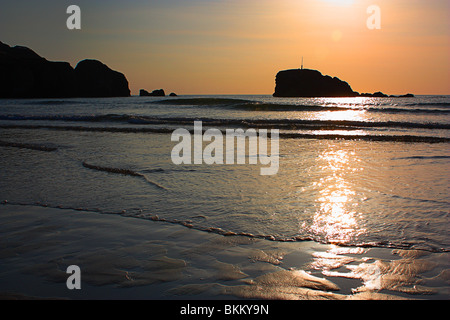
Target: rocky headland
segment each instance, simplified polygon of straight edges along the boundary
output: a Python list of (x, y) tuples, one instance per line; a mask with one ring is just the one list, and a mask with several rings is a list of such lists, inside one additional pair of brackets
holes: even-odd
[(74, 68), (67, 62), (59, 62), (49, 61), (39, 55), (29, 48), (21, 46), (10, 47), (9, 45), (0, 42), (0, 98), (59, 98), (82, 97), (125, 97), (130, 96), (129, 84), (125, 76), (121, 73), (113, 70), (98, 60), (82, 60)]

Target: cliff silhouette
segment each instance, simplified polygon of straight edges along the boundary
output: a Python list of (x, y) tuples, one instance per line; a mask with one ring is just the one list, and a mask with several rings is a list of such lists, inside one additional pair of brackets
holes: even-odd
[(74, 68), (67, 62), (58, 62), (48, 61), (27, 47), (19, 46), (12, 47), (0, 42), (0, 98), (59, 98), (82, 97), (123, 97), (130, 96), (130, 92), (127, 79), (122, 73), (113, 70), (98, 60), (82, 60)]

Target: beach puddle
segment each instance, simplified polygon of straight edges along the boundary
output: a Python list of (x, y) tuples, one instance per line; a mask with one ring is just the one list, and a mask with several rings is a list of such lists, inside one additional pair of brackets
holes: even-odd
[[(346, 247), (331, 245), (328, 250), (312, 251), (310, 262), (293, 269), (284, 264), (283, 259), (273, 259), (283, 251), (269, 250), (256, 250), (252, 252), (253, 263), (257, 264), (270, 262), (276, 269), (259, 270), (261, 275), (252, 278), (248, 277), (242, 280), (240, 285), (225, 287), (224, 294), (232, 295), (245, 299), (274, 299), (303, 300), (307, 299), (358, 300), (385, 300), (426, 299), (434, 295), (439, 296), (448, 295), (448, 285), (450, 281), (448, 270), (448, 253), (434, 253), (418, 250), (410, 250)], [(292, 253), (287, 250), (287, 257)]]
[(424, 275), (428, 272), (433, 272), (440, 268), (445, 268), (445, 265), (440, 265), (432, 259), (432, 253), (418, 250), (396, 250), (391, 251), (391, 259), (382, 259), (371, 257), (367, 254), (359, 258), (327, 252), (318, 253), (312, 254), (315, 258), (310, 267), (322, 271), (322, 274), (328, 277), (336, 277), (353, 279), (357, 279), (361, 281), (361, 285), (351, 290), (355, 297), (363, 299), (368, 298), (373, 294), (382, 294), (379, 292), (386, 292), (394, 294), (423, 295), (429, 295), (439, 293), (436, 289), (422, 285), (427, 282)]

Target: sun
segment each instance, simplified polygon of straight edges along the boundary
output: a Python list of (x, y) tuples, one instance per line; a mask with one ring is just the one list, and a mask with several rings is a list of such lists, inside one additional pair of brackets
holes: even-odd
[(352, 5), (354, 2), (354, 0), (322, 0), (322, 1), (335, 5), (347, 5), (345, 6)]

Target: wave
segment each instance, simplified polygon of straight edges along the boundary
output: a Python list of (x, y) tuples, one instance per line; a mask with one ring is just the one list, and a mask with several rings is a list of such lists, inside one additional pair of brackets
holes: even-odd
[[(38, 206), (42, 207), (66, 210), (73, 210), (77, 211), (119, 215), (129, 218), (134, 218), (170, 224), (180, 225), (190, 229), (221, 235), (227, 237), (245, 237), (253, 239), (259, 239), (277, 242), (297, 242), (312, 241), (325, 244), (331, 244), (327, 240), (311, 235), (305, 235), (283, 236), (268, 234), (258, 234), (240, 231), (227, 230), (219, 227), (205, 226), (195, 224), (192, 220), (183, 220), (160, 217), (158, 215), (154, 215), (143, 213), (129, 213), (125, 210), (114, 212), (107, 212), (100, 209), (78, 208), (68, 207), (59, 205), (55, 206), (43, 203), (15, 203), (3, 200), (0, 205), (27, 206)], [(431, 252), (450, 252), (446, 248), (430, 246), (421, 246), (416, 243), (400, 242), (385, 240), (379, 241), (365, 241), (351, 243), (345, 242), (332, 242), (333, 245), (344, 247), (378, 248), (407, 249), (421, 250)]]
[(133, 176), (142, 177), (143, 175), (132, 170), (126, 169), (115, 168), (98, 166), (96, 165), (92, 165), (85, 162), (82, 162), (83, 167), (90, 169), (112, 173), (120, 174), (124, 175)]
[(59, 148), (35, 144), (25, 143), (10, 142), (4, 141), (0, 141), (0, 146), (5, 147), (10, 147), (26, 149), (34, 150), (38, 151), (51, 152), (59, 150), (57, 149)]
[[(169, 105), (199, 106), (208, 107), (215, 107), (237, 109), (251, 111), (306, 111), (310, 112), (339, 111), (362, 111), (382, 113), (412, 113), (441, 114), (450, 114), (450, 109), (435, 109), (413, 108), (378, 107), (371, 104), (363, 104), (351, 103), (343, 105), (329, 104), (322, 105), (310, 104), (287, 104), (267, 103), (256, 101), (238, 99), (220, 98), (194, 98), (190, 99), (174, 99), (146, 102), (150, 104)], [(406, 104), (403, 106), (434, 106), (438, 107), (443, 106), (450, 106), (450, 103), (418, 103), (414, 104)]]
[(420, 113), (429, 114), (450, 114), (450, 109), (432, 109), (414, 108), (416, 109), (408, 108), (409, 109), (401, 108), (370, 108), (368, 109), (364, 109), (370, 112), (376, 112), (392, 114), (401, 113), (411, 113), (416, 114)]
[(173, 129), (165, 128), (150, 128), (116, 127), (100, 127), (78, 126), (63, 126), (41, 125), (0, 125), (0, 128), (5, 129), (43, 129), (61, 131), (69, 131), (92, 132), (101, 132), (134, 133), (163, 133), (165, 134), (173, 132)]
[(82, 163), (83, 167), (94, 170), (99, 171), (111, 173), (118, 174), (135, 177), (139, 177), (144, 179), (150, 184), (155, 186), (160, 189), (167, 190), (165, 187), (151, 180), (145, 175), (135, 171), (128, 169), (110, 167), (106, 167), (94, 165), (88, 163), (84, 161)]
[(401, 113), (416, 114), (420, 113), (429, 114), (450, 114), (450, 109), (438, 109), (408, 108), (382, 107), (372, 107), (364, 106), (356, 107), (334, 106), (306, 105), (285, 105), (279, 104), (257, 103), (249, 103), (245, 104), (239, 104), (228, 106), (232, 108), (250, 111), (280, 111), (323, 112), (348, 111), (359, 111), (373, 113), (396, 114)]
[(401, 157), (393, 158), (393, 160), (431, 160), (446, 159), (450, 159), (450, 156), (412, 156), (408, 157)]
[(196, 98), (194, 99), (183, 99), (171, 100), (155, 101), (149, 102), (150, 104), (171, 105), (198, 106), (214, 107), (227, 108), (231, 108), (252, 111), (342, 111), (350, 108), (335, 106), (326, 107), (318, 105), (301, 105), (279, 104), (266, 103), (255, 101), (236, 99), (208, 98)]
[[(235, 119), (192, 117), (155, 117), (149, 116), (127, 115), (108, 114), (106, 115), (92, 115), (76, 116), (78, 115), (54, 116), (51, 115), (39, 116), (6, 115), (0, 116), (0, 120), (8, 120), (23, 121), (27, 120), (65, 122), (71, 122), (122, 123), (140, 125), (165, 125), (169, 124), (178, 125), (192, 125), (194, 121), (202, 121), (205, 125), (224, 126), (228, 125), (249, 127), (265, 125), (265, 126), (281, 128), (286, 127), (294, 129), (316, 129), (320, 128), (332, 130), (332, 129), (355, 128), (376, 128), (385, 127), (435, 129), (450, 129), (450, 124), (438, 123), (431, 123), (388, 121), (372, 121), (334, 120), (314, 120), (292, 119)], [(6, 125), (0, 125), (0, 127), (6, 128)]]
[(85, 104), (86, 102), (79, 101), (63, 100), (45, 100), (41, 101), (34, 101), (28, 102), (25, 104), (32, 105), (74, 105)]
[(425, 103), (413, 103), (405, 104), (405, 106), (441, 106), (445, 107), (450, 106), (450, 103), (448, 102), (427, 102)]
[(27, 121), (53, 121), (88, 122), (100, 122), (104, 121), (111, 122), (121, 122), (128, 119), (132, 119), (134, 116), (121, 115), (111, 114), (106, 115), (0, 115), (0, 120), (4, 120)]
[(149, 104), (175, 105), (190, 105), (205, 106), (228, 105), (240, 104), (253, 103), (253, 101), (249, 100), (242, 99), (224, 98), (179, 98), (177, 99), (173, 99), (153, 101), (147, 102)]
[(383, 142), (399, 142), (422, 143), (446, 143), (450, 142), (450, 138), (438, 137), (423, 136), (401, 135), (350, 135), (328, 134), (308, 134), (286, 133), (280, 133), (280, 137), (286, 138), (309, 139), (316, 139), (349, 140), (377, 141)]
[[(446, 143), (450, 142), (450, 138), (442, 137), (425, 136), (403, 135), (385, 135), (363, 134), (352, 135), (350, 134), (306, 134), (294, 132), (280, 132), (278, 137), (288, 139), (307, 139), (350, 140), (381, 141), (404, 142), (442, 143)], [(70, 126), (58, 126), (36, 125), (12, 125), (8, 126), (4, 125), (0, 125), (0, 128), (7, 129), (44, 129), (62, 131), (98, 132), (127, 133), (150, 133), (169, 134), (173, 133), (174, 129), (166, 128), (140, 128), (118, 127), (92, 127)], [(342, 130), (342, 127), (319, 127), (314, 129), (329, 130)], [(224, 134), (226, 133), (225, 128), (220, 131)], [(194, 133), (194, 129), (188, 130), (189, 132)]]

